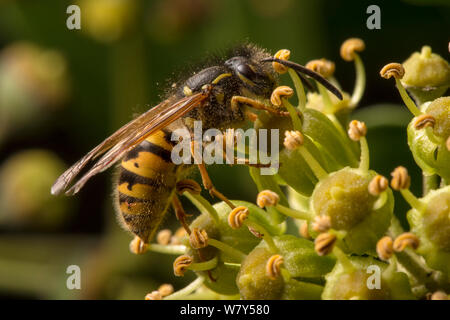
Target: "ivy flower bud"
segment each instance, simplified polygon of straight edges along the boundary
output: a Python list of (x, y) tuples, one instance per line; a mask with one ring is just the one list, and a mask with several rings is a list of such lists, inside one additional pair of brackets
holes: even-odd
[[(276, 58), (282, 60), (289, 60), (290, 56), (290, 51), (286, 49), (281, 49), (273, 56)], [(273, 62), (272, 65), (274, 70), (280, 74), (283, 74), (287, 72), (288, 71), (288, 67), (276, 62)]]
[(364, 122), (356, 121), (358, 120), (354, 120), (350, 122), (349, 127), (348, 134), (350, 138), (354, 141), (359, 141), (361, 137), (365, 136), (367, 133), (367, 128)]
[(289, 98), (293, 96), (295, 91), (291, 88), (287, 86), (278, 86), (272, 93), (270, 100), (272, 104), (278, 107), (282, 105), (282, 98)]
[(179, 277), (184, 276), (184, 274), (189, 266), (191, 265), (193, 261), (192, 257), (191, 257), (187, 255), (183, 255), (176, 258), (173, 264), (173, 267), (175, 276)]
[(377, 242), (376, 250), (379, 257), (383, 260), (389, 260), (392, 256), (394, 251), (392, 238), (386, 236), (382, 238)]
[(399, 252), (403, 251), (406, 247), (410, 247), (414, 250), (418, 248), (419, 244), (419, 238), (412, 233), (408, 232), (402, 234), (395, 239), (393, 245), (393, 249), (398, 252)]
[(277, 205), (280, 199), (277, 193), (274, 192), (270, 190), (263, 190), (258, 194), (257, 199), (257, 205), (261, 208), (263, 208)]
[(448, 62), (440, 56), (432, 52), (431, 48), (428, 46), (423, 46), (421, 52), (414, 52), (403, 64), (405, 70), (405, 74), (402, 80), (402, 83), (413, 96), (419, 105), (420, 105), (427, 101), (431, 101), (441, 96), (450, 86), (450, 66)]
[(358, 38), (351, 38), (349, 39), (348, 39), (341, 45), (340, 52), (341, 57), (346, 61), (353, 61), (355, 58), (355, 54), (356, 52), (360, 52), (365, 50), (365, 44), (363, 40)]
[(284, 261), (283, 257), (278, 254), (271, 256), (268, 260), (266, 266), (266, 272), (268, 277), (272, 280), (274, 280), (281, 275), (281, 266), (284, 262)]
[(306, 64), (306, 68), (307, 68), (317, 73), (318, 73), (324, 77), (327, 78), (333, 75), (335, 71), (335, 63), (325, 59), (324, 58), (317, 60), (313, 60), (309, 62)]

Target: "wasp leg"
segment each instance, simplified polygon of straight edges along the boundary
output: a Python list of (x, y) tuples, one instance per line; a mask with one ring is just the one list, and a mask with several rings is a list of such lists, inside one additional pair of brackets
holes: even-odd
[(195, 141), (191, 141), (191, 153), (197, 165), (201, 175), (203, 185), (206, 190), (208, 190), (211, 195), (216, 197), (228, 204), (233, 210), (235, 207), (231, 202), (231, 201), (215, 188), (213, 184), (211, 179), (208, 174), (205, 163), (203, 161), (202, 157), (196, 152), (197, 148), (195, 147), (196, 143)]
[(191, 233), (190, 227), (188, 225), (186, 221), (186, 217), (188, 216), (184, 210), (182, 206), (181, 202), (176, 194), (173, 197), (172, 202), (172, 206), (175, 212), (175, 214), (178, 220), (179, 220), (183, 227), (186, 231), (189, 236)]
[(233, 96), (231, 100), (231, 106), (232, 110), (236, 110), (239, 108), (239, 104), (245, 104), (255, 109), (260, 110), (264, 110), (277, 115), (280, 116), (284, 116), (289, 117), (290, 115), (288, 111), (281, 111), (272, 107), (266, 105), (256, 100), (249, 98), (241, 96)]

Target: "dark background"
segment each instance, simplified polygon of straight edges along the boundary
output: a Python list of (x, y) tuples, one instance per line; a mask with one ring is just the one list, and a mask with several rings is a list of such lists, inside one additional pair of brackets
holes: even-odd
[[(68, 165), (74, 162), (138, 113), (158, 103), (165, 88), (193, 64), (198, 65), (206, 55), (218, 53), (239, 42), (250, 41), (275, 53), (279, 48), (291, 49), (291, 60), (304, 64), (310, 60), (324, 57), (336, 63), (336, 76), (345, 91), (351, 92), (354, 84), (354, 66), (339, 57), (341, 42), (350, 37), (364, 38), (366, 49), (361, 55), (366, 67), (367, 79), (366, 91), (355, 116), (368, 122), (372, 168), (387, 176), (394, 167), (401, 164), (409, 168), (413, 176), (413, 191), (419, 195), (421, 188), (420, 173), (414, 163), (406, 143), (406, 125), (411, 117), (403, 106), (392, 81), (379, 78), (379, 69), (388, 62), (401, 62), (424, 45), (430, 45), (435, 52), (447, 59), (450, 24), (448, 1), (391, 1), (199, 0), (108, 1), (104, 0), (58, 1), (21, 1), (0, 2), (0, 51), (4, 52), (18, 43), (28, 42), (40, 50), (54, 50), (65, 62), (64, 72), (49, 83), (53, 86), (66, 82), (63, 98), (55, 99), (40, 96), (29, 90), (26, 70), (20, 75), (8, 73), (6, 57), (0, 58), (0, 118), (16, 110), (19, 115), (8, 120), (8, 130), (0, 130), (0, 183), (9, 190), (13, 180), (21, 176), (21, 165), (39, 168), (47, 160), (52, 170), (36, 169), (32, 176), (38, 181), (41, 174), (51, 181)], [(29, 187), (31, 178), (25, 177), (19, 188), (35, 206), (29, 211), (14, 191), (0, 195), (0, 245), (0, 296), (4, 298), (37, 298), (41, 299), (86, 298), (141, 298), (165, 281), (179, 287), (189, 279), (174, 279), (171, 269), (172, 257), (152, 254), (135, 258), (127, 249), (129, 237), (115, 222), (111, 201), (111, 173), (104, 173), (91, 180), (76, 198), (53, 200)], [(244, 167), (212, 166), (209, 171), (218, 189), (223, 191), (228, 197), (254, 201), (257, 192)], [(82, 290), (67, 291), (65, 268), (71, 264), (81, 265), (83, 275)], [(366, 25), (366, 7), (375, 3), (381, 7), (381, 30), (367, 30)], [(66, 25), (66, 7), (77, 3), (81, 8), (81, 30), (67, 30)], [(5, 164), (18, 161), (16, 156), (37, 149), (45, 153), (48, 159), (25, 159), (15, 167)], [(402, 218), (408, 208), (400, 199), (396, 204), (396, 214)], [(46, 209), (53, 205), (51, 201), (58, 201), (54, 217)], [(385, 112), (373, 105), (398, 105)], [(108, 11), (111, 2), (122, 8), (117, 11)], [(25, 212), (25, 218), (18, 220), (14, 210)], [(177, 227), (172, 218), (168, 218), (164, 226)], [(42, 67), (44, 73), (52, 71), (51, 64)], [(16, 91), (8, 89), (13, 80)], [(29, 103), (16, 103), (24, 97)]]

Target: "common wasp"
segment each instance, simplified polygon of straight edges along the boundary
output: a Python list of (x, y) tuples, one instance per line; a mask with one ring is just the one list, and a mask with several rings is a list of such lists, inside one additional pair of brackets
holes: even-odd
[[(171, 138), (172, 133), (176, 128), (184, 127), (193, 132), (192, 120), (201, 121), (203, 130), (214, 128), (221, 130), (244, 127), (248, 119), (254, 121), (258, 115), (250, 111), (251, 108), (265, 111), (281, 116), (288, 116), (289, 112), (281, 110), (267, 102), (279, 82), (277, 73), (272, 66), (273, 61), (296, 70), (305, 85), (311, 86), (303, 74), (316, 80), (342, 100), (342, 96), (338, 89), (318, 74), (298, 64), (285, 60), (276, 59), (262, 49), (248, 43), (234, 49), (226, 57), (199, 71), (187, 79), (176, 83), (167, 98), (159, 104), (125, 125), (92, 150), (60, 176), (51, 189), (52, 194), (56, 195), (64, 192), (68, 195), (76, 194), (91, 177), (121, 161), (115, 191), (115, 202), (119, 218), (125, 228), (136, 236), (140, 243), (145, 244), (150, 242), (171, 203), (178, 218), (189, 234), (189, 228), (185, 221), (185, 215), (176, 193), (176, 185), (185, 178), (190, 166), (186, 165), (175, 165), (171, 160), (171, 153), (175, 143)], [(213, 195), (226, 202), (232, 207), (234, 206), (223, 194), (216, 190), (206, 170), (205, 163), (201, 162), (198, 165), (204, 187)], [(84, 175), (80, 174), (87, 165), (91, 166)], [(71, 186), (72, 181), (78, 176), (82, 177)]]

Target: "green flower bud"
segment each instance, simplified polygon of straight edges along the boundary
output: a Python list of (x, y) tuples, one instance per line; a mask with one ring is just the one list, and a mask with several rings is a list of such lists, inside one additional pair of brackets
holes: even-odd
[(237, 276), (236, 281), (242, 299), (247, 300), (269, 300), (280, 299), (283, 293), (284, 285), (284, 279), (280, 276), (273, 279), (269, 278), (266, 272), (266, 263), (273, 254), (269, 249), (262, 247), (258, 247), (251, 252), (242, 263), (240, 270)]
[(323, 286), (311, 283), (300, 281), (294, 279), (290, 279), (287, 283), (285, 283), (282, 295), (280, 300), (320, 300), (323, 290)]
[(424, 197), (419, 200), (424, 204), (423, 208), (414, 208), (409, 211), (407, 215), (413, 233), (418, 236), (420, 240), (420, 244), (417, 252), (424, 256), (429, 266), (442, 271), (450, 276), (450, 217), (449, 213), (450, 207), (450, 186), (431, 191)]
[(431, 52), (431, 48), (428, 46), (424, 46), (419, 54), (419, 52), (413, 53), (403, 64), (405, 71), (405, 73), (401, 81), (406, 88), (413, 96), (419, 105), (420, 105), (427, 101), (431, 101), (441, 96), (450, 87), (450, 66), (447, 61), (437, 54)]
[(396, 299), (400, 300), (409, 299), (415, 299), (411, 291), (408, 278), (404, 273), (392, 271), (387, 264), (374, 259), (370, 257), (361, 257), (353, 256), (348, 258), (351, 264), (351, 267), (338, 260), (333, 270), (326, 277), (327, 281), (321, 299), (328, 300), (375, 300)]
[(50, 152), (43, 150), (28, 150), (16, 154), (7, 159), (2, 165), (0, 169), (0, 223), (12, 226), (24, 227), (55, 228), (61, 225), (68, 218), (69, 206), (72, 199), (65, 197), (55, 197), (51, 195), (49, 191), (54, 181), (64, 170), (65, 166), (57, 156)]
[(418, 117), (414, 118), (408, 126), (407, 132), (408, 134), (408, 143), (416, 162), (423, 171), (428, 175), (437, 174), (449, 181), (450, 179), (450, 152), (445, 144), (450, 134), (450, 97), (444, 97), (434, 100), (432, 103), (423, 105), (423, 112), (433, 117), (435, 121), (433, 128), (416, 128), (416, 124)]
[(370, 182), (376, 173), (372, 171), (365, 173), (358, 169), (353, 169), (347, 167), (331, 174), (327, 177), (318, 183), (311, 198), (311, 208), (316, 216), (329, 216), (332, 229), (346, 231), (345, 236), (342, 240), (341, 246), (346, 252), (361, 253), (369, 253), (373, 252), (377, 241), (386, 231), (390, 224), (393, 210), (393, 196), (390, 189), (386, 189), (386, 199), (380, 206), (374, 205), (378, 198), (369, 193), (368, 187)]

